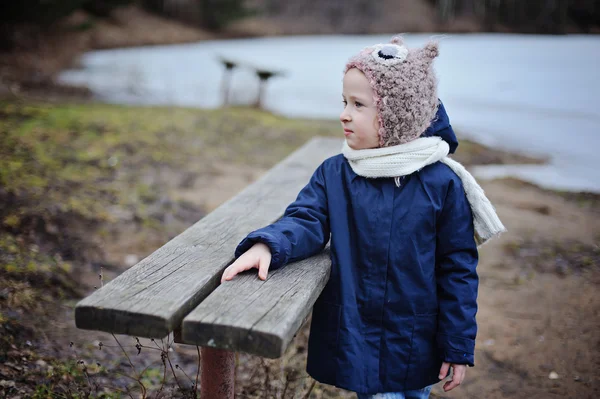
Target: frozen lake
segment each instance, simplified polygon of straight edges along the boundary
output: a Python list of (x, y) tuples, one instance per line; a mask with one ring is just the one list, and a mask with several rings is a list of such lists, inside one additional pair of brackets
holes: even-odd
[[(483, 177), (513, 175), (547, 187), (600, 192), (600, 163), (594, 149), (600, 148), (600, 113), (595, 96), (599, 92), (600, 38), (596, 36), (539, 36), (478, 34), (474, 35), (453, 35), (443, 39), (435, 65), (440, 81), (440, 97), (444, 102), (453, 125), (461, 135), (494, 147), (551, 158), (550, 164), (543, 166), (492, 166), (477, 168), (476, 175)], [(212, 41), (180, 45), (96, 51), (85, 54), (80, 69), (66, 71), (59, 77), (64, 82), (87, 85), (102, 101), (129, 104), (159, 104), (213, 108), (221, 105), (220, 87), (223, 68), (216, 58), (220, 55), (285, 71), (287, 76), (273, 79), (268, 83), (264, 106), (271, 111), (293, 117), (324, 118), (337, 119), (341, 108), (341, 83), (343, 67), (348, 57), (368, 45), (389, 41), (390, 35), (380, 36), (319, 36)], [(233, 74), (231, 97), (237, 103), (251, 103), (257, 93), (257, 78), (249, 71), (237, 68)], [(420, 46), (432, 36), (431, 35), (404, 35), (409, 47)]]

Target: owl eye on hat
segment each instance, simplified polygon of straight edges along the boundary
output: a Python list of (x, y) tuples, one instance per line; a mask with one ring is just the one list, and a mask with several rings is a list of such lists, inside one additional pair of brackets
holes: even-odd
[(401, 46), (396, 44), (378, 44), (374, 46), (374, 49), (371, 54), (375, 61), (381, 63), (385, 65), (392, 65), (403, 62), (406, 58), (408, 54), (408, 50), (405, 46)]
[(439, 53), (437, 42), (430, 42), (420, 49), (410, 49), (405, 46), (401, 37), (395, 36), (388, 44), (378, 44), (366, 48), (351, 58), (346, 65), (344, 72), (351, 68), (356, 68), (365, 74), (374, 92), (375, 101), (379, 122), (379, 140), (382, 147), (402, 144), (416, 139), (428, 128), (436, 114), (438, 105), (437, 92), (437, 79), (432, 66), (433, 60)]

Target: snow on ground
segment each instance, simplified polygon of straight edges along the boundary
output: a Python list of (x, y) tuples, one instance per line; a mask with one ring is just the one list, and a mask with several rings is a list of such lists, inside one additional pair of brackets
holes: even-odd
[[(476, 175), (483, 177), (513, 175), (547, 187), (600, 192), (599, 162), (595, 153), (600, 146), (600, 111), (593, 96), (600, 91), (600, 81), (597, 71), (600, 64), (600, 41), (597, 36), (538, 36), (490, 34), (449, 35), (441, 40), (439, 56), (435, 64), (440, 81), (440, 98), (444, 101), (453, 125), (462, 135), (497, 148), (549, 157), (551, 162), (545, 166), (489, 166), (477, 168)], [(63, 82), (88, 85), (102, 101), (130, 104), (160, 104), (211, 108), (220, 106), (223, 70), (217, 56), (223, 56), (254, 65), (285, 71), (285, 77), (274, 78), (269, 82), (264, 103), (268, 110), (292, 117), (337, 118), (341, 110), (341, 83), (343, 67), (348, 57), (369, 44), (388, 42), (390, 35), (382, 36), (313, 36), (213, 41), (190, 44), (97, 51), (86, 54), (81, 61), (81, 68), (63, 72), (60, 78)], [(251, 103), (257, 94), (257, 79), (250, 69), (237, 68), (234, 72), (231, 85), (231, 99), (237, 103)], [(432, 35), (405, 35), (405, 40), (410, 47), (423, 45)]]

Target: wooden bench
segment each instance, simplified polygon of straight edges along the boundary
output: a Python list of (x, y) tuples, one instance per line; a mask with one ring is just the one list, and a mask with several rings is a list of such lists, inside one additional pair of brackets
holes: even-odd
[(275, 166), (264, 176), (137, 264), (78, 303), (75, 309), (75, 321), (78, 328), (150, 338), (162, 338), (174, 331), (176, 342), (202, 346), (202, 397), (210, 398), (233, 397), (233, 352), (240, 351), (271, 358), (281, 357), (294, 336), (307, 318), (314, 303), (328, 280), (331, 265), (328, 250), (270, 273), (266, 281), (259, 280), (256, 269), (237, 276), (231, 281), (220, 286), (220, 278), (225, 268), (233, 262), (233, 252), (238, 243), (251, 231), (271, 223), (281, 217), (288, 204), (292, 202), (320, 163), (328, 157), (340, 152), (342, 142), (338, 139), (315, 138)]

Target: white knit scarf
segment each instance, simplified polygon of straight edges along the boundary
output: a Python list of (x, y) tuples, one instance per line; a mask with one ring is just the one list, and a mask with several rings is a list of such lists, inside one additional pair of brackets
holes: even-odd
[(411, 174), (430, 164), (440, 161), (449, 166), (458, 176), (461, 180), (473, 214), (476, 241), (479, 246), (506, 230), (496, 213), (494, 208), (479, 185), (471, 174), (459, 163), (447, 157), (449, 150), (449, 145), (439, 137), (428, 137), (417, 139), (404, 144), (380, 148), (359, 150), (352, 150), (345, 141), (342, 150), (343, 154), (356, 174), (369, 178), (391, 177), (395, 178), (396, 185), (400, 186), (400, 177)]

